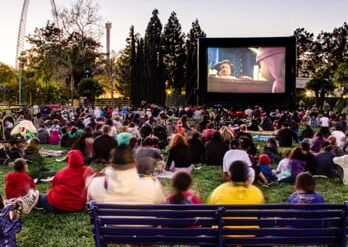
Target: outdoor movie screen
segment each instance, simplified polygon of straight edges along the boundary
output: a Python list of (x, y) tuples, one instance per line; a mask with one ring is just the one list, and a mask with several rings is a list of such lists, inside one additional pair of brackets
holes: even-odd
[(256, 46), (254, 47), (207, 47), (207, 92), (214, 93), (285, 93), (285, 70), (286, 66), (285, 62), (286, 46)]

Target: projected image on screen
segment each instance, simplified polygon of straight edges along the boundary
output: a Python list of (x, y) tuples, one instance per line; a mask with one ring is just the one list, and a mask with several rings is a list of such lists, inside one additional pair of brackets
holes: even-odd
[(225, 93), (285, 93), (285, 47), (257, 47), (235, 48), (207, 47), (208, 59), (208, 75), (207, 86), (208, 92)]

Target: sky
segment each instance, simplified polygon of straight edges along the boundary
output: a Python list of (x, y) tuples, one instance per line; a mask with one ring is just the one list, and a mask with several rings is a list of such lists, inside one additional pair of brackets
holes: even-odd
[[(103, 19), (103, 24), (108, 21), (112, 22), (111, 37), (111, 50), (118, 51), (123, 48), (131, 25), (135, 26), (135, 31), (143, 36), (152, 12), (156, 7), (159, 11), (159, 17), (163, 25), (165, 25), (172, 11), (175, 11), (182, 26), (183, 32), (187, 33), (190, 29), (192, 23), (197, 17), (203, 31), (207, 33), (207, 37), (265, 37), (290, 36), (296, 28), (303, 27), (308, 31), (317, 34), (322, 30), (331, 32), (334, 27), (342, 26), (344, 22), (348, 22), (348, 0), (233, 0), (122, 0), (94, 0), (100, 7), (98, 13)], [(0, 45), (0, 61), (14, 67), (18, 30), (22, 7), (24, 0), (0, 0), (0, 30), (1, 34)], [(33, 33), (36, 27), (43, 28), (48, 20), (52, 20), (50, 0), (30, 0), (26, 29), (26, 35)], [(74, 0), (55, 0), (57, 8), (65, 7), (70, 8)], [(105, 35), (99, 39), (105, 50), (106, 45)]]

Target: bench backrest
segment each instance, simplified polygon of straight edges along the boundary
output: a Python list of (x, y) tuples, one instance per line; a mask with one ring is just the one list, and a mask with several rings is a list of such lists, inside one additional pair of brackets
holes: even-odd
[(229, 205), (133, 205), (111, 204), (98, 204), (91, 201), (88, 206), (93, 226), (93, 233), (95, 241), (97, 247), (111, 243), (126, 244), (187, 244), (220, 246), (229, 245), (255, 246), (260, 245), (321, 245), (346, 246), (347, 204), (314, 204), (310, 205), (288, 204)]

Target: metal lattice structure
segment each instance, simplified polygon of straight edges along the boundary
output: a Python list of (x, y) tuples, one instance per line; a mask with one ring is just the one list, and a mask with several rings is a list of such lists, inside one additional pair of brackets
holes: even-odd
[[(26, 21), (28, 13), (29, 1), (31, 0), (24, 0), (21, 15), (17, 40), (16, 57), (16, 66), (17, 70), (19, 67), (18, 58), (20, 57), (21, 53), (24, 49), (25, 37)], [(56, 10), (55, 0), (50, 0), (51, 4), (53, 20), (57, 28), (58, 27), (59, 29), (58, 17), (57, 8)]]

